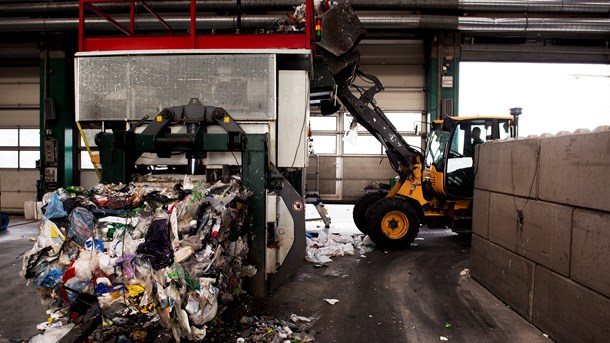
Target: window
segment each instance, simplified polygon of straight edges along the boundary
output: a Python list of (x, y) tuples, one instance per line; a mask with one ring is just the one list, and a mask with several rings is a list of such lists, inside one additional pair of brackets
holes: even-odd
[(351, 155), (374, 154), (382, 154), (383, 152), (381, 143), (379, 143), (375, 137), (368, 135), (360, 135), (360, 132), (355, 145), (348, 142), (344, 142), (344, 153)]
[(313, 131), (337, 131), (337, 120), (336, 116), (316, 117), (312, 116), (310, 119), (310, 126)]
[[(312, 139), (310, 144), (314, 153), (319, 154), (348, 155), (384, 155), (385, 151), (381, 143), (362, 126), (357, 124), (357, 136), (345, 138), (345, 134), (349, 132), (353, 117), (347, 112), (340, 111), (335, 115), (325, 117), (319, 116), (314, 116), (310, 117), (310, 126), (312, 133)], [(417, 150), (420, 150), (422, 142), (421, 137), (415, 134), (415, 127), (421, 128), (421, 122), (422, 116), (420, 112), (389, 112), (385, 114), (406, 142)]]
[(28, 169), (32, 169), (36, 168), (36, 161), (40, 159), (40, 133), (39, 129), (31, 128), (21, 128), (4, 128), (0, 129), (0, 168)]
[(336, 146), (336, 135), (329, 136), (313, 135), (311, 138), (311, 142), (313, 153), (318, 154), (336, 154), (337, 151)]

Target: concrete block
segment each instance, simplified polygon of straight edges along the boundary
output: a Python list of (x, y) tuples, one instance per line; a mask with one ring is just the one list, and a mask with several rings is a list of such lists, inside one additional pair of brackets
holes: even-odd
[(510, 166), (511, 156), (511, 147), (512, 141), (503, 142), (485, 143), (477, 147), (477, 161), (475, 184), (475, 188), (480, 189), (497, 192), (508, 193), (512, 192), (512, 175)]
[(529, 200), (523, 209), (523, 226), (518, 228), (517, 252), (521, 255), (565, 276), (569, 276), (570, 266), (570, 261), (572, 214), (572, 207), (565, 206), (534, 200)]
[(534, 324), (558, 343), (575, 343), (608, 342), (610, 335), (610, 303), (609, 299), (543, 267), (537, 266), (535, 273), (533, 307), (532, 315)]
[(513, 143), (512, 152), (512, 177), (511, 184), (513, 188), (512, 194), (530, 198), (538, 198), (538, 188), (539, 176), (538, 169), (540, 145), (540, 139), (536, 138), (530, 139), (517, 140)]
[(472, 231), (476, 234), (487, 239), (488, 239), (489, 235), (489, 203), (490, 193), (486, 191), (475, 189), (473, 196), (473, 216)]
[(584, 134), (575, 134), (541, 139), (540, 175), (545, 176), (540, 178), (539, 197), (544, 200), (610, 212), (610, 179), (607, 174), (610, 169), (610, 131), (602, 131)]
[(538, 154), (541, 139), (537, 138), (531, 138), (527, 139), (511, 140), (480, 145), (479, 153), (480, 159), (478, 163), (478, 167), (475, 185), (478, 188), (501, 193), (514, 194), (524, 197), (536, 198), (538, 195), (538, 175), (541, 175), (537, 172)]
[(572, 234), (571, 278), (603, 294), (610, 298), (610, 214), (594, 212), (582, 210), (574, 210), (574, 214)]
[(525, 318), (530, 318), (530, 309), (529, 305), (534, 266), (535, 264), (495, 244), (491, 243), (476, 235), (472, 236), (471, 262), (472, 266), (471, 273), (474, 279), (475, 279), (488, 289), (502, 301), (508, 305)]
[(489, 240), (510, 250), (516, 253), (517, 241), (517, 232), (519, 228), (519, 221), (518, 210), (524, 207), (525, 199), (497, 193), (491, 193), (489, 201)]

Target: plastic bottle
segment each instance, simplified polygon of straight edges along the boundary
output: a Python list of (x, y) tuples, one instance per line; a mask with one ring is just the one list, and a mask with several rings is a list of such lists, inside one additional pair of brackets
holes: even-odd
[(212, 228), (211, 236), (214, 238), (216, 238), (218, 235), (220, 228), (220, 223), (218, 222), (216, 222), (214, 226)]

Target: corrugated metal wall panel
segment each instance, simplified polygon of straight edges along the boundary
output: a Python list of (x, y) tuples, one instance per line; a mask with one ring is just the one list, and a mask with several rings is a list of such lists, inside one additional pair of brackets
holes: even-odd
[(19, 109), (0, 109), (0, 119), (1, 117), (0, 127), (15, 127), (19, 126), (24, 127), (30, 127), (34, 128), (39, 126), (39, 121), (40, 113), (38, 109), (27, 110)]
[(2, 169), (0, 172), (2, 174), (1, 181), (1, 203), (3, 212), (23, 212), (24, 208), (24, 201), (36, 201), (36, 181), (39, 176), (38, 170), (32, 169), (23, 169), (19, 170), (13, 169)]
[[(10, 68), (0, 68), (0, 128), (37, 128), (39, 124), (39, 113), (36, 108), (39, 104), (39, 67), (12, 67)], [(39, 177), (39, 172), (35, 169), (0, 169), (1, 177), (1, 188), (2, 194), (1, 199), (2, 211), (13, 212), (23, 212), (25, 201), (36, 201), (36, 182)], [(18, 109), (26, 106), (34, 109)]]
[(370, 185), (377, 185), (381, 183), (389, 184), (391, 179), (395, 177), (395, 173), (390, 166), (387, 158), (373, 157), (346, 156), (344, 159), (344, 175), (342, 200), (347, 201), (355, 201), (362, 196), (364, 188)]
[[(388, 89), (399, 87), (400, 88), (424, 88), (426, 80), (425, 75), (425, 65), (394, 65), (370, 64), (368, 65), (363, 65), (361, 69), (365, 72), (377, 76), (381, 80), (385, 88)], [(367, 84), (358, 79), (354, 83), (360, 86), (364, 86)]]
[(417, 93), (405, 92), (384, 92), (377, 95), (375, 98), (379, 107), (386, 111), (420, 112), (424, 110), (425, 104), (424, 92)]

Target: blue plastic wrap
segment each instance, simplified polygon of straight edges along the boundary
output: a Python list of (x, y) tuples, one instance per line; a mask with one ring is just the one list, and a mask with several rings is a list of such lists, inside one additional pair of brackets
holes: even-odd
[(46, 206), (45, 214), (44, 215), (45, 219), (49, 219), (66, 217), (68, 214), (64, 209), (62, 201), (59, 199), (59, 195), (57, 193), (53, 193), (50, 198), (49, 202)]

